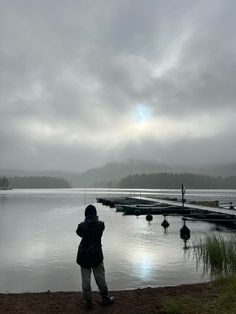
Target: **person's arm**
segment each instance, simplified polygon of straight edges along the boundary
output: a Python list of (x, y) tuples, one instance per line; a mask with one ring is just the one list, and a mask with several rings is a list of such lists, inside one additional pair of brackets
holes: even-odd
[(77, 228), (76, 232), (78, 236), (83, 237), (83, 229), (80, 223)]
[(102, 222), (101, 229), (101, 237), (103, 234), (104, 229), (105, 231), (105, 226), (104, 222)]

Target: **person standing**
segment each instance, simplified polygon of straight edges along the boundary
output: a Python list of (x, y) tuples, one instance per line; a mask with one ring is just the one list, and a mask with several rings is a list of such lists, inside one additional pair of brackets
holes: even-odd
[(90, 308), (92, 304), (91, 283), (91, 272), (93, 271), (94, 278), (102, 296), (101, 305), (108, 305), (114, 303), (114, 297), (110, 297), (108, 293), (108, 289), (105, 278), (105, 271), (103, 261), (103, 256), (101, 240), (105, 227), (104, 222), (99, 220), (97, 214), (96, 208), (92, 205), (88, 205), (85, 210), (85, 220), (78, 225), (76, 232), (78, 236), (82, 238), (79, 245), (76, 262), (80, 265), (81, 269), (82, 285), (83, 294), (87, 307)]

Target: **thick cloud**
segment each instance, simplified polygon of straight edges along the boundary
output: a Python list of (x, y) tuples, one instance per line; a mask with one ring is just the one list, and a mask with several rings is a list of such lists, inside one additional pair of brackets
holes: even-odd
[(81, 170), (113, 160), (128, 158), (141, 158), (176, 163), (200, 164), (235, 161), (236, 152), (234, 135), (236, 130), (235, 122), (236, 76), (236, 46), (235, 37), (236, 21), (234, 17), (236, 6), (235, 1), (215, 0), (190, 1), (178, 0), (158, 1), (154, 0), (126, 1), (121, 0), (81, 1), (19, 1), (0, 1), (0, 143), (1, 147), (0, 162), (2, 168), (72, 169)]

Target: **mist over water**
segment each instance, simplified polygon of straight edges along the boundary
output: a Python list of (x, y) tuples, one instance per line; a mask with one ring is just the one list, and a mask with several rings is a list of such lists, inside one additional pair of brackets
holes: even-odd
[[(106, 228), (102, 239), (107, 281), (110, 289), (128, 289), (151, 286), (175, 285), (185, 283), (191, 283), (209, 280), (209, 275), (202, 276), (202, 268), (196, 269), (196, 264), (191, 254), (191, 248), (187, 251), (183, 250), (184, 244), (179, 235), (179, 231), (182, 226), (181, 216), (168, 216), (170, 225), (166, 233), (162, 227), (163, 216), (155, 216), (150, 224), (146, 221), (145, 216), (124, 216), (113, 209), (96, 203), (96, 198), (105, 195), (147, 195), (157, 193), (159, 195), (180, 196), (180, 190), (122, 190), (82, 189), (60, 190), (16, 190), (0, 192), (0, 248), (1, 252), (0, 269), (0, 291), (4, 292), (77, 290), (81, 290), (80, 267), (75, 263), (78, 244), (80, 240), (75, 231), (78, 223), (84, 219), (85, 204), (95, 203), (100, 219), (104, 221)], [(192, 246), (191, 241), (205, 234), (214, 233), (226, 234), (233, 231), (204, 222), (192, 222), (188, 221), (187, 224), (191, 231), (191, 239), (186, 246)], [(187, 193), (187, 199), (217, 199), (221, 201), (236, 201), (236, 190), (223, 191), (193, 190)], [(92, 287), (96, 289), (94, 282)]]

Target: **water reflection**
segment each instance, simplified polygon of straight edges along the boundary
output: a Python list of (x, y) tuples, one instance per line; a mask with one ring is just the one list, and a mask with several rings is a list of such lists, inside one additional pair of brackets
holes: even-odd
[(133, 271), (135, 275), (140, 277), (143, 280), (149, 280), (152, 276), (152, 274), (155, 268), (155, 262), (156, 256), (155, 258), (155, 253), (153, 252), (148, 251), (145, 247), (140, 247), (135, 250), (131, 256), (131, 257), (130, 261), (133, 266)]

